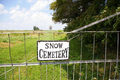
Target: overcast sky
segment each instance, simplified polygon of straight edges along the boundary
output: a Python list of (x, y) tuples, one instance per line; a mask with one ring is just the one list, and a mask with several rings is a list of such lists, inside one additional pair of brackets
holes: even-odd
[(53, 28), (53, 30), (63, 30), (63, 28), (67, 25), (63, 25), (59, 23), (55, 24), (52, 20), (52, 15), (53, 11), (49, 9), (50, 3), (55, 0), (0, 0), (0, 30), (33, 30), (33, 26), (35, 26), (39, 27), (39, 29), (45, 30), (49, 30), (49, 28), (50, 24)]

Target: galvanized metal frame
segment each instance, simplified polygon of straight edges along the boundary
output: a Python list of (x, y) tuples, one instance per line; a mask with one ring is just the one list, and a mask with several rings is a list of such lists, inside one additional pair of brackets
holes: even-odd
[[(73, 64), (73, 80), (75, 80), (75, 64), (80, 64), (80, 74), (81, 72), (81, 66), (84, 62), (86, 65), (86, 73), (85, 80), (87, 80), (87, 75), (88, 75), (87, 73), (88, 69), (87, 71), (88, 64), (90, 64), (91, 62), (92, 66), (92, 80), (94, 76), (93, 75), (94, 71), (93, 73), (93, 67), (96, 62), (97, 66), (97, 76), (96, 76), (98, 79), (99, 70), (98, 72), (99, 68), (99, 63), (104, 63), (104, 69), (103, 80), (104, 80), (105, 76), (106, 67), (106, 63), (110, 63), (109, 78), (110, 80), (111, 76), (111, 67), (112, 67), (111, 63), (115, 62), (116, 63), (116, 67), (115, 72), (114, 79), (116, 79), (116, 74), (118, 66), (118, 63), (120, 63), (120, 59), (118, 58), (119, 52), (119, 35), (120, 31), (80, 31), (82, 32), (77, 32), (75, 33), (79, 33), (79, 34), (69, 39), (69, 37), (67, 34), (67, 40), (71, 41), (73, 39), (79, 36), (81, 37), (81, 46), (80, 50), (81, 48), (80, 55), (81, 53), (80, 58), (81, 59), (76, 61), (72, 61), (66, 60), (68, 61), (53, 62), (55, 61), (51, 62), (40, 62), (42, 61), (38, 62), (31, 63), (27, 62), (29, 61), (37, 57), (37, 56), (34, 57), (29, 60), (27, 60), (26, 52), (26, 48), (25, 33), (23, 33), (24, 37), (24, 44), (25, 58), (25, 62), (23, 63), (13, 63), (12, 60), (10, 45), (10, 34), (8, 34), (9, 42), (9, 49), (10, 59), (11, 63), (7, 64), (0, 64), (0, 67), (4, 67), (5, 69), (5, 79), (7, 78), (6, 73), (9, 71), (6, 71), (6, 67), (12, 67), (12, 79), (14, 80), (14, 69), (15, 67), (19, 67), (19, 80), (20, 80), (20, 67), (22, 66), (26, 66), (26, 80), (27, 78), (27, 66), (41, 65), (40, 66), (40, 80), (42, 76), (41, 69), (42, 71), (41, 67), (42, 65), (46, 65), (46, 80), (47, 80), (47, 65), (53, 65), (53, 80), (54, 80), (54, 65), (59, 64), (60, 66), (60, 80), (61, 80), (61, 65), (63, 64), (67, 64), (67, 80), (69, 79), (68, 74), (68, 64)], [(93, 37), (93, 59), (91, 60), (82, 60), (82, 37), (83, 33), (92, 33), (94, 34)], [(97, 33), (104, 33), (106, 34), (105, 39), (105, 59), (101, 60), (96, 60), (94, 59), (95, 47), (95, 35)], [(110, 33), (117, 33), (117, 55), (116, 59), (107, 59), (106, 54), (107, 56), (107, 35)], [(41, 32), (37, 32), (38, 36), (38, 40), (40, 40), (40, 33), (43, 33)], [(73, 32), (62, 32), (65, 33), (70, 34)], [(55, 40), (54, 33), (53, 34), (53, 40)], [(81, 80), (81, 75), (79, 75), (79, 80)], [(4, 74), (0, 74), (0, 76), (2, 75)], [(44, 33), (46, 33), (45, 31)]]

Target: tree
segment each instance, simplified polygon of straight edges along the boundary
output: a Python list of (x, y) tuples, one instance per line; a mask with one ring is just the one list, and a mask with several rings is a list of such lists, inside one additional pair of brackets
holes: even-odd
[[(71, 31), (75, 29), (79, 28), (86, 25), (98, 20), (115, 13), (120, 11), (120, 0), (57, 0), (52, 3), (51, 2), (50, 9), (54, 11), (52, 19), (55, 22), (65, 23), (69, 24), (65, 27), (65, 30)], [(120, 17), (118, 16), (115, 17), (108, 20), (98, 24), (91, 28), (86, 29), (88, 30), (120, 30), (120, 26), (119, 28), (120, 22)], [(112, 27), (109, 27), (110, 26)]]
[(52, 10), (54, 10), (53, 17), (52, 16), (53, 21), (58, 22), (64, 23), (68, 23), (73, 20), (84, 12), (85, 12), (85, 11), (92, 2), (94, 0), (56, 0), (55, 2), (51, 3), (50, 8)]
[[(93, 22), (101, 19), (111, 15), (117, 12), (120, 12), (120, 0), (56, 0), (55, 2), (51, 3), (50, 8), (51, 9), (54, 11), (53, 16), (52, 18), (54, 22), (67, 23), (67, 25), (64, 29), (64, 31), (68, 31), (68, 32), (82, 27), (89, 24)], [(91, 31), (120, 31), (120, 15), (119, 15), (117, 16), (116, 16), (98, 24), (93, 26), (86, 29), (84, 30)], [(108, 34), (113, 37), (108, 37), (109, 43), (108, 41), (108, 46), (113, 45), (115, 45), (116, 41), (117, 41), (117, 37), (115, 36), (112, 35), (114, 34)], [(99, 46), (99, 42), (102, 46), (102, 42), (101, 44), (100, 41), (104, 41), (105, 39), (104, 34), (100, 34), (95, 36), (99, 38), (102, 40), (97, 40), (96, 42), (96, 46)], [(93, 35), (87, 34), (82, 37), (84, 37), (84, 41), (85, 43), (89, 43), (92, 44), (88, 39), (93, 37), (91, 36)], [(113, 46), (112, 46), (111, 48), (117, 48)], [(112, 41), (112, 44), (111, 43)]]
[(39, 28), (35, 26), (34, 25), (33, 30), (39, 30)]
[[(52, 19), (54, 20), (52, 21), (63, 23), (67, 23), (67, 25), (64, 29), (64, 31), (68, 31), (68, 32), (82, 27), (89, 24), (93, 22), (101, 19), (111, 15), (117, 12), (120, 12), (120, 0), (56, 0), (55, 2), (51, 3), (50, 8), (51, 9), (54, 11)], [(93, 26), (83, 30), (87, 31), (120, 31), (120, 15), (119, 15)], [(99, 34), (95, 34), (95, 55), (97, 55), (104, 54), (105, 40), (105, 34), (103, 33)], [(116, 50), (116, 46), (115, 46), (117, 42), (117, 35), (115, 34), (109, 34), (109, 36), (107, 38), (107, 54), (114, 53), (115, 56), (116, 54), (117, 53), (113, 50)], [(88, 47), (88, 49), (92, 48), (93, 46), (93, 41), (92, 43), (93, 35), (94, 34), (90, 34), (86, 33), (82, 35), (82, 44), (85, 44), (84, 47)], [(76, 35), (71, 34), (70, 36), (68, 37)], [(80, 40), (76, 38), (76, 42), (78, 40)], [(120, 38), (119, 40), (120, 43)], [(120, 35), (118, 36), (120, 37)]]
[(52, 30), (52, 26), (50, 24), (49, 29)]

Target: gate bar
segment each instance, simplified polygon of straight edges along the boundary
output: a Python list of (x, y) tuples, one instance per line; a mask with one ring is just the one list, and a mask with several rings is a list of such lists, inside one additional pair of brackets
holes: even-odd
[[(68, 64), (81, 63), (93, 63), (93, 60), (78, 60), (74, 61), (64, 61), (53, 63), (55, 62), (49, 62), (45, 63), (47, 62), (43, 62), (39, 63), (41, 62), (31, 63), (27, 63), (27, 66), (40, 65), (45, 65), (49, 64), (47, 65), (56, 64), (65, 64), (70, 63)], [(26, 63), (13, 63), (13, 64), (12, 66), (9, 62), (9, 64), (0, 64), (0, 67), (5, 67), (6, 65), (6, 67), (19, 66), (26, 66)], [(117, 59), (109, 59), (105, 61), (108, 62), (120, 62), (120, 59), (116, 60)], [(104, 63), (105, 62), (104, 58), (103, 60), (94, 60), (94, 63), (101, 63), (99, 62)]]
[[(110, 33), (115, 33), (120, 32), (120, 31), (81, 31), (79, 32), (75, 32), (78, 33), (82, 33), (80, 32), (85, 33), (94, 33), (92, 32), (99, 33), (104, 33), (102, 32), (107, 33), (105, 32)], [(20, 34), (25, 33), (34, 33), (32, 32), (10, 32), (8, 33), (0, 33), (1, 34), (11, 34), (22, 33)], [(75, 33), (73, 32), (33, 32), (36, 33)]]
[(14, 80), (14, 72), (12, 60), (11, 54), (10, 41), (10, 34), (8, 34), (9, 40), (9, 52), (11, 64), (12, 70), (12, 76), (13, 80)]
[(107, 49), (107, 34), (106, 32), (105, 41), (105, 60), (104, 67), (103, 80), (104, 80), (105, 76), (106, 65), (106, 61)]
[(119, 11), (118, 13), (116, 13), (107, 17), (104, 18), (94, 22), (84, 26), (75, 30), (71, 31), (71, 32), (75, 33), (79, 31), (87, 28), (99, 23), (104, 21), (115, 16), (119, 15), (120, 13)]

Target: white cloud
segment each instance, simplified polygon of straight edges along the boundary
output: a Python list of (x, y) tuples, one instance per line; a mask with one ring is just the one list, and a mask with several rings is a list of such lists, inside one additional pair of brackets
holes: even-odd
[(1, 3), (0, 6), (0, 10), (3, 10), (4, 7)]
[(35, 0), (25, 0), (29, 3), (35, 2)]
[(20, 9), (20, 6), (18, 5), (15, 7), (11, 7), (10, 10), (16, 10)]
[(8, 13), (12, 14), (17, 13), (20, 8), (20, 6), (18, 5), (15, 7), (10, 8), (11, 11)]
[(6, 10), (4, 10), (3, 13), (6, 14), (9, 12)]
[(43, 10), (48, 4), (49, 6), (49, 2), (48, 1), (44, 1), (40, 0), (42, 1), (38, 1), (32, 6), (31, 6), (30, 10), (35, 11)]
[(20, 0), (16, 1), (19, 3), (22, 3), (22, 1)]
[(0, 14), (7, 14), (9, 12), (6, 10), (4, 10), (4, 5), (2, 4), (0, 4)]
[[(53, 0), (41, 0), (39, 1), (38, 1), (34, 4), (28, 9), (24, 8), (20, 9), (20, 6), (18, 5), (15, 7), (10, 8), (10, 12), (9, 13), (11, 14), (10, 19), (12, 19), (14, 22), (4, 23), (0, 23), (0, 24), (2, 27), (2, 29), (7, 29), (5, 28), (12, 30), (32, 30), (34, 25), (35, 26), (36, 26), (43, 30), (49, 30), (49, 26), (51, 25), (52, 26), (54, 30), (60, 29), (64, 29), (62, 28), (66, 25), (56, 24), (55, 25), (53, 21), (52, 23), (52, 14), (51, 16), (48, 10), (46, 14), (46, 12), (42, 12), (42, 10), (46, 9), (46, 7), (51, 3), (49, 2)], [(13, 27), (5, 27), (9, 25), (8, 24), (9, 24), (10, 25)], [(7, 11), (3, 11), (4, 13)]]

